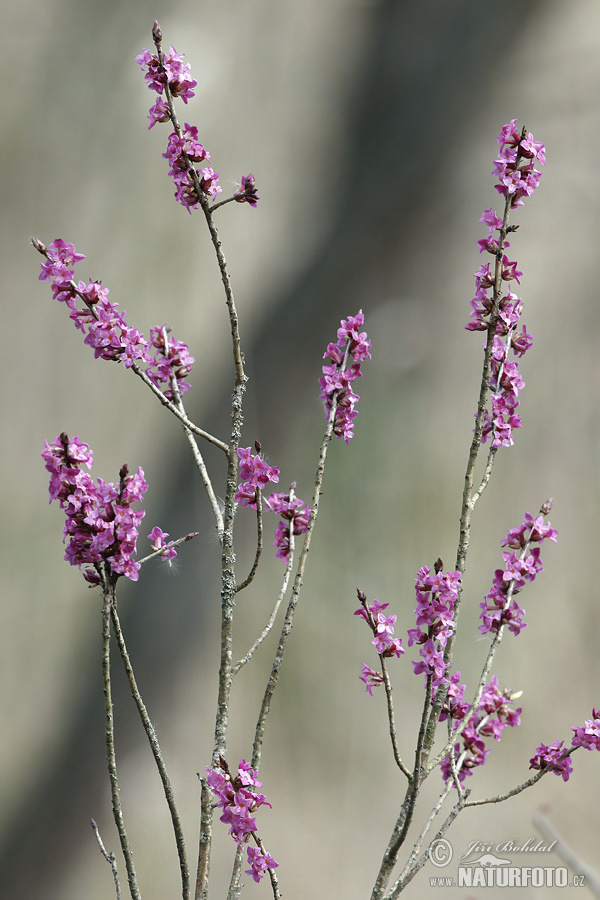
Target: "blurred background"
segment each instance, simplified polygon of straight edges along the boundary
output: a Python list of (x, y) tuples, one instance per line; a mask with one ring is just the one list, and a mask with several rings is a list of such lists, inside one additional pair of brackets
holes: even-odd
[[(358, 679), (362, 662), (377, 662), (365, 628), (353, 616), (357, 585), (398, 614), (397, 636), (413, 625), (415, 571), (439, 557), (454, 568), (462, 485), (479, 382), (482, 336), (466, 332), (483, 210), (498, 202), (491, 173), (499, 128), (514, 116), (547, 145), (548, 160), (539, 192), (517, 215), (510, 255), (523, 271), (524, 320), (536, 341), (523, 362), (522, 428), (512, 449), (499, 453), (491, 485), (475, 511), (457, 662), (470, 689), (477, 679), (488, 645), (477, 636), (478, 605), (501, 561), (499, 541), (552, 494), (559, 544), (544, 547), (545, 574), (522, 596), (529, 626), (516, 642), (508, 634), (494, 667), (501, 683), (523, 692), (522, 727), (509, 731), (471, 782), (474, 797), (490, 796), (525, 780), (534, 747), (570, 736), (600, 702), (595, 565), (598, 536), (599, 393), (597, 271), (599, 192), (600, 8), (593, 0), (521, 2), (348, 0), (223, 0), (219, 3), (68, 0), (3, 4), (2, 227), (2, 305), (4, 314), (2, 584), (1, 896), (7, 900), (99, 900), (114, 895), (111, 876), (88, 823), (93, 815), (109, 849), (118, 850), (104, 759), (100, 599), (63, 560), (61, 510), (48, 506), (42, 444), (64, 430), (94, 447), (94, 475), (116, 481), (121, 463), (143, 467), (149, 482), (143, 536), (157, 523), (174, 537), (194, 529), (203, 535), (181, 549), (175, 573), (159, 562), (145, 565), (138, 584), (121, 586), (121, 615), (136, 672), (172, 777), (195, 867), (201, 772), (211, 755), (218, 654), (219, 551), (205, 498), (180, 428), (131, 374), (94, 358), (38, 276), (40, 259), (28, 242), (63, 237), (88, 256), (75, 277), (99, 277), (141, 332), (167, 321), (197, 360), (187, 407), (194, 420), (227, 440), (232, 380), (228, 328), (219, 277), (202, 219), (175, 205), (164, 159), (167, 128), (146, 129), (152, 99), (133, 57), (150, 44), (153, 19), (190, 65), (199, 87), (180, 119), (196, 124), (226, 193), (249, 171), (255, 174), (261, 199), (257, 209), (231, 204), (217, 215), (236, 295), (248, 373), (244, 444), (260, 440), (270, 463), (280, 465), (282, 489), (295, 479), (299, 496), (310, 499), (324, 421), (317, 384), (324, 349), (342, 317), (363, 308), (374, 356), (364, 367), (355, 439), (332, 446), (302, 600), (268, 727), (260, 774), (273, 809), (261, 815), (260, 827), (286, 896), (368, 898), (404, 789), (389, 748), (383, 693), (370, 699)], [(600, 760), (580, 750), (569, 785), (552, 776), (507, 804), (466, 811), (448, 834), (457, 857), (473, 842), (522, 842), (537, 834), (531, 819), (541, 804), (584, 861), (598, 859)], [(144, 898), (179, 896), (177, 861), (158, 779), (124, 679), (116, 670), (114, 684), (122, 798)], [(248, 755), (276, 635), (234, 685), (230, 760)], [(284, 568), (267, 550), (263, 573), (240, 600), (235, 640), (238, 656), (255, 640), (273, 604)], [(422, 697), (407, 654), (393, 671), (400, 748), (410, 765)], [(233, 844), (217, 821), (211, 880), (215, 898), (226, 895)], [(243, 510), (236, 521), (240, 578), (251, 566), (255, 522)], [(221, 457), (206, 450), (218, 494), (225, 476)], [(431, 778), (415, 825), (422, 821), (439, 786)], [(423, 896), (430, 866), (407, 889), (407, 896)], [(267, 881), (246, 891), (269, 896)], [(533, 864), (515, 853), (512, 864)]]

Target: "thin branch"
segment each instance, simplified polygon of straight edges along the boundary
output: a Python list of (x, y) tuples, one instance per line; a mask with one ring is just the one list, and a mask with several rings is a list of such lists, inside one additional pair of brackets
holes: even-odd
[(182, 885), (182, 900), (189, 900), (190, 894), (190, 880), (183, 832), (172, 789), (160, 748), (157, 736), (138, 688), (126, 646), (115, 603), (112, 604), (110, 612), (114, 631), (118, 644), (121, 656), (132, 694), (151, 748), (162, 783), (165, 796), (171, 816), (180, 866)]
[(431, 704), (432, 684), (432, 675), (427, 675), (425, 695), (415, 754), (415, 763), (414, 768), (401, 809), (385, 853), (372, 893), (372, 900), (378, 900), (382, 897), (397, 861), (399, 851), (404, 842), (412, 820), (420, 786), (425, 776), (423, 769), (423, 755), (426, 730), (427, 712)]
[[(197, 426), (168, 399), (158, 386), (154, 384), (138, 363), (133, 362), (129, 368), (134, 372), (155, 395), (163, 405), (179, 419), (183, 425), (195, 434), (211, 443), (226, 453), (228, 452), (227, 444)], [(82, 301), (91, 315), (98, 320), (98, 314), (93, 304), (90, 304), (85, 296), (79, 289), (76, 283), (72, 279), (67, 283), (72, 293), (78, 296)], [(38, 238), (31, 238), (31, 243), (38, 252), (49, 260), (56, 261), (49, 252), (43, 243)]]
[(282, 585), (269, 620), (263, 631), (243, 658), (242, 658), (232, 667), (232, 676), (235, 676), (246, 663), (250, 661), (256, 651), (265, 639), (273, 627), (279, 608), (288, 586), (290, 576), (294, 561), (294, 545), (293, 522), (290, 523), (289, 555)]
[(141, 565), (159, 556), (163, 556), (165, 552), (170, 549), (175, 548), (199, 535), (199, 532), (192, 532), (174, 541), (170, 541), (163, 547), (161, 547), (152, 553), (137, 561)]
[[(386, 695), (390, 735), (394, 757), (396, 763), (403, 773), (410, 779), (412, 775), (403, 762), (400, 756), (398, 747), (394, 717), (391, 683), (384, 655), (380, 653), (378, 654), (382, 670), (382, 674)], [(376, 638), (377, 636), (377, 626), (372, 612), (369, 606), (366, 595), (361, 589), (357, 589), (357, 594), (365, 615), (367, 622)]]
[(156, 386), (146, 373), (135, 361), (130, 368), (157, 397), (161, 403), (165, 407), (176, 416), (185, 428), (189, 429), (193, 433), (209, 442), (227, 454), (229, 448), (227, 444), (194, 424), (185, 414), (181, 412), (173, 402), (167, 398), (157, 385)]
[(207, 900), (208, 894), (208, 882), (210, 863), (210, 853), (212, 837), (212, 811), (213, 807), (211, 795), (206, 778), (198, 775), (201, 785), (201, 807), (199, 841), (198, 862), (194, 900)]
[(99, 832), (97, 824), (93, 818), (91, 820), (91, 825), (93, 829), (102, 854), (111, 867), (112, 872), (115, 885), (117, 900), (121, 900), (121, 890), (117, 866), (116, 862), (116, 858), (113, 852), (107, 852)]
[(465, 807), (473, 807), (502, 802), (512, 797), (517, 795), (537, 782), (546, 774), (553, 770), (550, 768), (546, 768), (540, 770), (533, 776), (526, 781), (503, 794), (492, 797), (479, 800), (471, 801), (465, 804)]
[[(256, 726), (252, 757), (252, 768), (259, 769), (265, 726), (271, 702), (278, 680), (288, 638), (293, 626), (294, 617), (302, 586), (305, 568), (315, 524), (317, 519), (322, 485), (328, 448), (332, 437), (337, 403), (337, 391), (332, 394), (331, 405), (326, 430), (321, 444), (313, 494), (311, 511), (288, 606), (270, 676), (267, 683)], [(345, 363), (348, 353), (347, 347), (342, 367)], [(290, 536), (293, 529), (293, 522), (290, 522)]]
[(391, 890), (386, 896), (385, 900), (394, 900), (425, 864), (429, 858), (431, 849), (435, 842), (441, 839), (461, 811), (464, 807), (464, 802), (469, 793), (468, 791), (460, 797), (443, 824), (422, 855), (414, 864), (412, 869), (402, 878), (397, 880), (394, 884)]
[(384, 655), (380, 655), (380, 660), (386, 693), (388, 716), (390, 735), (394, 757), (397, 765), (403, 773), (410, 779), (412, 775), (403, 762), (400, 755), (397, 740), (394, 716), (392, 693), (392, 688)]
[(254, 561), (250, 573), (244, 581), (236, 586), (236, 594), (249, 586), (254, 579), (259, 563), (263, 547), (263, 528), (262, 505), (262, 493), (261, 488), (257, 486), (256, 491), (257, 534), (257, 546)]
[[(218, 537), (220, 542), (222, 541), (223, 531), (223, 516), (216, 496), (214, 492), (213, 486), (201, 453), (196, 440), (190, 428), (184, 425), (183, 428), (191, 448), (195, 462), (205, 487), (213, 512), (215, 518)], [(184, 416), (185, 414), (185, 409), (182, 401), (178, 383), (174, 372), (171, 372), (170, 378), (171, 388), (175, 401), (175, 405)], [(164, 337), (165, 345), (165, 353), (167, 349), (168, 336), (165, 333)]]
[(600, 898), (600, 877), (597, 871), (584, 862), (580, 858), (565, 841), (559, 832), (555, 830), (542, 810), (539, 810), (533, 818), (533, 823), (547, 840), (552, 841), (552, 848), (571, 869), (573, 873), (582, 877), (585, 881), (585, 885), (592, 893), (594, 897)]
[(111, 692), (110, 661), (110, 629), (111, 613), (115, 604), (114, 581), (113, 577), (105, 577), (103, 587), (102, 632), (103, 642), (102, 661), (105, 707), (105, 731), (108, 769), (111, 789), (113, 815), (119, 836), (126, 867), (130, 893), (133, 900), (141, 900), (132, 854), (122, 812), (119, 789), (114, 740), (114, 730), (113, 707)]
[(240, 880), (242, 872), (243, 856), (243, 849), (238, 845), (235, 853), (227, 896), (227, 900), (237, 900), (240, 896), (243, 885), (240, 884)]

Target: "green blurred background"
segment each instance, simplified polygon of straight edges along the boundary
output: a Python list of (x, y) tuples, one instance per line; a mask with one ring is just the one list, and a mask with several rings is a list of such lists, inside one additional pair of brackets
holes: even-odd
[[(1, 839), (3, 900), (99, 900), (113, 895), (110, 871), (98, 852), (88, 820), (95, 817), (108, 847), (117, 850), (104, 758), (98, 598), (62, 560), (61, 511), (48, 505), (41, 444), (66, 429), (94, 447), (94, 474), (115, 481), (120, 464), (142, 465), (149, 483), (143, 536), (157, 523), (174, 536), (199, 529), (203, 536), (181, 550), (176, 578), (161, 564), (145, 566), (138, 586), (123, 586), (120, 608), (138, 678), (170, 769), (194, 861), (199, 803), (197, 776), (210, 758), (216, 685), (219, 553), (202, 490), (179, 427), (128, 372), (94, 359), (44, 284), (38, 284), (39, 258), (27, 241), (62, 236), (87, 255), (78, 276), (100, 278), (140, 331), (167, 321), (197, 359), (187, 408), (198, 423), (227, 438), (231, 384), (228, 329), (218, 274), (202, 221), (175, 204), (163, 158), (167, 129), (145, 129), (152, 100), (133, 57), (150, 44), (152, 21), (159, 18), (166, 43), (185, 53), (199, 88), (181, 118), (196, 124), (227, 192), (247, 172), (255, 173), (261, 199), (257, 210), (232, 204), (217, 215), (239, 309), (248, 373), (245, 445), (259, 438), (271, 463), (309, 499), (324, 422), (317, 385), (323, 351), (342, 317), (363, 308), (374, 351), (361, 383), (355, 439), (332, 447), (305, 589), (267, 732), (261, 776), (273, 808), (260, 818), (265, 843), (277, 860), (284, 895), (353, 900), (368, 896), (404, 791), (389, 749), (383, 695), (368, 698), (358, 677), (363, 660), (375, 664), (366, 631), (354, 617), (356, 585), (398, 614), (397, 635), (413, 625), (414, 572), (440, 556), (453, 569), (463, 477), (478, 387), (482, 336), (466, 332), (482, 210), (497, 202), (491, 171), (499, 128), (515, 116), (547, 145), (548, 161), (538, 194), (519, 212), (510, 254), (523, 270), (524, 321), (536, 339), (521, 368), (526, 382), (515, 448), (499, 454), (491, 486), (476, 510), (457, 664), (470, 686), (476, 681), (488, 644), (477, 639), (478, 603), (489, 587), (505, 532), (552, 494), (560, 544), (544, 547), (545, 574), (522, 596), (529, 626), (516, 642), (508, 635), (495, 668), (501, 682), (523, 692), (523, 725), (505, 736), (470, 785), (478, 798), (524, 781), (534, 747), (569, 735), (600, 701), (596, 589), (599, 426), (598, 299), (600, 9), (594, 0), (531, 2), (329, 0), (223, 0), (219, 4), (124, 0), (3, 3), (2, 225), (3, 391), (2, 645)], [(507, 804), (464, 813), (449, 835), (457, 856), (473, 841), (524, 841), (536, 832), (530, 819), (541, 804), (584, 860), (598, 859), (600, 759), (579, 751), (569, 785), (552, 776)], [(178, 869), (159, 783), (124, 680), (115, 674), (117, 742), (123, 800), (144, 898), (178, 897)], [(266, 647), (235, 684), (230, 757), (247, 756), (271, 657)], [(236, 645), (240, 656), (258, 634), (276, 595), (283, 566), (267, 559), (262, 577), (240, 600)], [(395, 701), (401, 751), (410, 761), (422, 694), (407, 656), (395, 666)], [(216, 823), (213, 896), (224, 896), (233, 845)], [(237, 522), (239, 571), (245, 572), (252, 560), (253, 520), (242, 511)], [(208, 450), (218, 494), (224, 475), (221, 458)], [(424, 896), (428, 868), (406, 893)], [(268, 883), (247, 890), (267, 897)]]

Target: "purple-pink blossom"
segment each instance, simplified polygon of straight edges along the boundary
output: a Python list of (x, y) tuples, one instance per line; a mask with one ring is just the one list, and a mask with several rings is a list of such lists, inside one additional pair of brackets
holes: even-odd
[[(528, 582), (532, 582), (543, 569), (539, 546), (531, 547), (531, 544), (540, 544), (547, 539), (556, 541), (557, 531), (540, 515), (536, 518), (527, 512), (522, 523), (518, 528), (508, 530), (506, 539), (502, 541), (502, 545), (510, 548), (503, 553), (504, 566), (495, 571), (491, 589), (480, 604), (482, 622), (478, 628), (482, 634), (493, 633), (506, 625), (516, 636), (525, 627), (524, 612), (515, 599), (515, 595), (519, 593)], [(547, 501), (543, 508), (546, 515), (551, 506), (551, 501)]]
[(254, 174), (250, 174), (246, 176), (242, 176), (240, 185), (234, 193), (235, 201), (241, 203), (247, 203), (256, 209), (257, 203), (260, 198), (257, 192)]
[[(338, 438), (343, 437), (347, 445), (354, 432), (354, 420), (358, 413), (354, 408), (359, 398), (350, 385), (362, 375), (360, 364), (367, 358), (371, 358), (370, 349), (372, 345), (365, 332), (359, 330), (364, 323), (364, 316), (361, 309), (356, 316), (341, 320), (337, 333), (337, 342), (328, 345), (324, 358), (330, 358), (331, 364), (322, 367), (323, 376), (319, 378), (320, 396), (324, 402), (327, 419), (330, 415), (334, 396), (337, 401), (333, 427), (333, 432)], [(348, 364), (351, 356), (352, 363)]]
[(237, 453), (240, 461), (240, 477), (242, 481), (238, 488), (235, 498), (237, 503), (243, 502), (244, 506), (257, 509), (258, 490), (263, 490), (268, 483), (278, 483), (280, 469), (276, 466), (269, 466), (261, 456), (260, 445), (256, 444), (255, 448), (257, 452), (253, 454), (250, 447), (238, 449)]
[[(218, 800), (217, 806), (223, 811), (219, 819), (229, 826), (229, 832), (236, 843), (241, 847), (247, 845), (257, 828), (255, 814), (261, 806), (271, 806), (264, 795), (255, 789), (262, 787), (262, 783), (258, 780), (256, 771), (242, 758), (235, 776), (231, 774), (225, 760), (221, 756), (219, 768), (206, 767), (208, 785)], [(268, 852), (248, 845), (246, 849), (248, 862), (250, 869), (246, 871), (258, 883), (267, 870), (275, 868), (278, 864)]]
[(136, 474), (130, 475), (126, 464), (121, 468), (119, 484), (107, 483), (100, 478), (95, 481), (81, 467), (92, 468), (93, 454), (87, 445), (75, 437), (71, 439), (64, 432), (51, 443), (45, 440), (42, 455), (50, 475), (50, 501), (57, 499), (65, 512), (64, 539), (67, 543), (65, 558), (69, 563), (83, 569), (84, 578), (91, 584), (100, 584), (99, 565), (106, 563), (114, 575), (123, 575), (137, 582), (140, 565), (134, 560), (139, 525), (146, 512), (142, 510), (133, 510), (130, 505), (141, 500), (147, 488), (143, 470), (139, 467)]
[(161, 530), (159, 526), (155, 526), (147, 536), (151, 543), (152, 549), (156, 551), (160, 549), (165, 548), (161, 555), (162, 558), (169, 560), (178, 556), (177, 551), (174, 546), (168, 544), (166, 540), (170, 534)]
[[(356, 589), (361, 606), (353, 614), (364, 619), (374, 636), (372, 643), (381, 659), (393, 657), (400, 657), (405, 651), (402, 645), (402, 640), (394, 637), (394, 627), (397, 619), (396, 615), (385, 615), (384, 610), (390, 605), (381, 603), (376, 599), (369, 605), (366, 596), (360, 589)], [(363, 663), (362, 674), (358, 677), (365, 683), (367, 692), (372, 696), (372, 689), (383, 682), (383, 676)]]
[(163, 53), (164, 65), (161, 65), (158, 55), (145, 48), (135, 59), (145, 73), (145, 79), (150, 89), (162, 96), (167, 82), (173, 98), (178, 97), (185, 103), (194, 96), (194, 89), (198, 83), (191, 77), (189, 64), (183, 63), (184, 54), (178, 54), (172, 45), (168, 51)]
[(574, 727), (572, 729), (575, 734), (572, 742), (574, 747), (583, 747), (589, 750), (595, 749), (600, 751), (600, 711), (594, 707), (592, 714), (592, 719), (586, 720), (584, 726)]
[(426, 565), (417, 572), (415, 583), (417, 605), (414, 611), (417, 627), (408, 631), (408, 646), (419, 645), (420, 660), (412, 663), (415, 674), (424, 674), (432, 677), (432, 686), (434, 690), (437, 686), (446, 682), (445, 674), (444, 649), (450, 636), (454, 630), (454, 608), (459, 590), (461, 574), (458, 570), (444, 573), (442, 560), (437, 559), (433, 571)]
[(267, 507), (282, 518), (277, 527), (273, 544), (276, 549), (276, 557), (282, 559), (287, 565), (289, 561), (290, 545), (290, 528), (295, 536), (306, 533), (310, 517), (311, 511), (307, 504), (295, 495), (294, 491), (296, 484), (293, 482), (288, 493), (273, 493), (265, 502)]
[[(499, 742), (503, 731), (506, 727), (517, 727), (520, 723), (521, 708), (513, 708), (514, 699), (509, 689), (499, 689), (497, 676), (493, 675), (489, 683), (485, 685), (476, 708), (452, 749), (451, 753), (443, 761), (441, 766), (442, 776), (446, 783), (452, 776), (452, 760), (458, 772), (458, 779), (462, 783), (466, 777), (472, 775), (474, 769), (484, 764), (490, 751), (485, 744), (485, 738), (491, 738)], [(449, 678), (447, 695), (440, 716), (440, 721), (444, 721), (449, 717), (456, 722), (455, 729), (462, 722), (470, 707), (464, 700), (464, 685), (459, 684), (460, 672), (455, 672)], [(433, 703), (436, 695), (431, 698)]]
[[(517, 268), (517, 261), (509, 260), (503, 251), (509, 247), (502, 218), (491, 208), (484, 211), (480, 221), (488, 226), (488, 236), (478, 241), (480, 252), (488, 252), (499, 260), (499, 295), (494, 297), (495, 273), (489, 263), (480, 266), (475, 275), (475, 296), (471, 301), (471, 316), (466, 328), (473, 331), (488, 331), (491, 321), (495, 321), (494, 342), (490, 374), (491, 408), (485, 409), (482, 436), (482, 444), (491, 437), (493, 449), (514, 444), (513, 432), (522, 425), (521, 419), (517, 412), (519, 391), (524, 385), (519, 373), (517, 360), (509, 357), (510, 352), (520, 359), (531, 346), (533, 339), (524, 326), (520, 335), (517, 328), (523, 309), (523, 301), (509, 290), (508, 284), (512, 281), (519, 283), (523, 272)], [(508, 125), (504, 126), (498, 138), (500, 153), (493, 172), (501, 178), (495, 189), (510, 199), (510, 207), (522, 205), (524, 196), (530, 196), (539, 182), (540, 174), (534, 167), (535, 162), (545, 163), (544, 145), (533, 140), (533, 135), (516, 131), (516, 120), (512, 120)]]
[(152, 328), (150, 345), (137, 329), (128, 325), (124, 311), (118, 309), (118, 304), (108, 301), (109, 290), (96, 280), (73, 282), (74, 265), (86, 257), (76, 251), (74, 245), (57, 238), (46, 248), (39, 242), (35, 243), (46, 256), (39, 279), (51, 281), (52, 295), (60, 302), (64, 302), (69, 311), (69, 316), (84, 337), (84, 343), (92, 348), (95, 358), (121, 362), (125, 368), (131, 368), (134, 364), (145, 364), (148, 377), (158, 387), (164, 386), (164, 394), (169, 399), (173, 399), (173, 379), (180, 395), (190, 389), (190, 384), (185, 380), (195, 360), (189, 353), (187, 345), (170, 337), (170, 329), (166, 324)]
[(541, 744), (535, 751), (534, 755), (530, 760), (530, 769), (539, 770), (548, 769), (561, 777), (566, 782), (573, 770), (572, 762), (569, 755), (562, 755), (566, 752), (563, 748), (564, 742), (556, 740), (550, 745)]

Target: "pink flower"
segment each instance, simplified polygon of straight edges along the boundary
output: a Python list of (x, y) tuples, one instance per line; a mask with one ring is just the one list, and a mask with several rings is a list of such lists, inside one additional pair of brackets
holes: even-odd
[(131, 509), (131, 504), (142, 499), (147, 487), (143, 471), (140, 467), (135, 475), (130, 475), (127, 465), (122, 467), (118, 486), (99, 479), (95, 482), (90, 475), (80, 470), (82, 465), (91, 468), (93, 456), (87, 445), (76, 438), (70, 439), (63, 433), (51, 444), (46, 441), (42, 454), (46, 468), (50, 473), (50, 501), (56, 499), (65, 513), (64, 537), (67, 544), (64, 557), (72, 566), (92, 565), (84, 571), (84, 578), (92, 585), (101, 581), (98, 565), (104, 562), (114, 574), (123, 575), (136, 582), (140, 566), (134, 559), (139, 525), (146, 512)]
[(568, 781), (569, 777), (573, 770), (572, 762), (569, 755), (563, 755), (563, 741), (556, 740), (552, 744), (547, 746), (542, 744), (536, 749), (534, 755), (530, 760), (530, 769), (542, 770), (547, 768), (563, 778), (564, 782)]
[[(367, 358), (371, 358), (370, 350), (371, 344), (365, 332), (358, 331), (364, 323), (364, 315), (360, 310), (357, 315), (341, 321), (337, 333), (338, 339), (336, 344), (330, 343), (324, 355), (331, 360), (332, 365), (322, 367), (323, 376), (318, 380), (321, 389), (320, 396), (325, 404), (326, 417), (329, 417), (332, 406), (332, 397), (336, 395), (337, 403), (334, 421), (333, 432), (337, 437), (341, 437), (348, 443), (354, 432), (354, 421), (358, 412), (353, 408), (360, 397), (349, 387), (353, 381), (362, 375), (360, 363)], [(344, 366), (344, 359), (348, 360), (351, 355), (354, 362), (349, 366)]]

